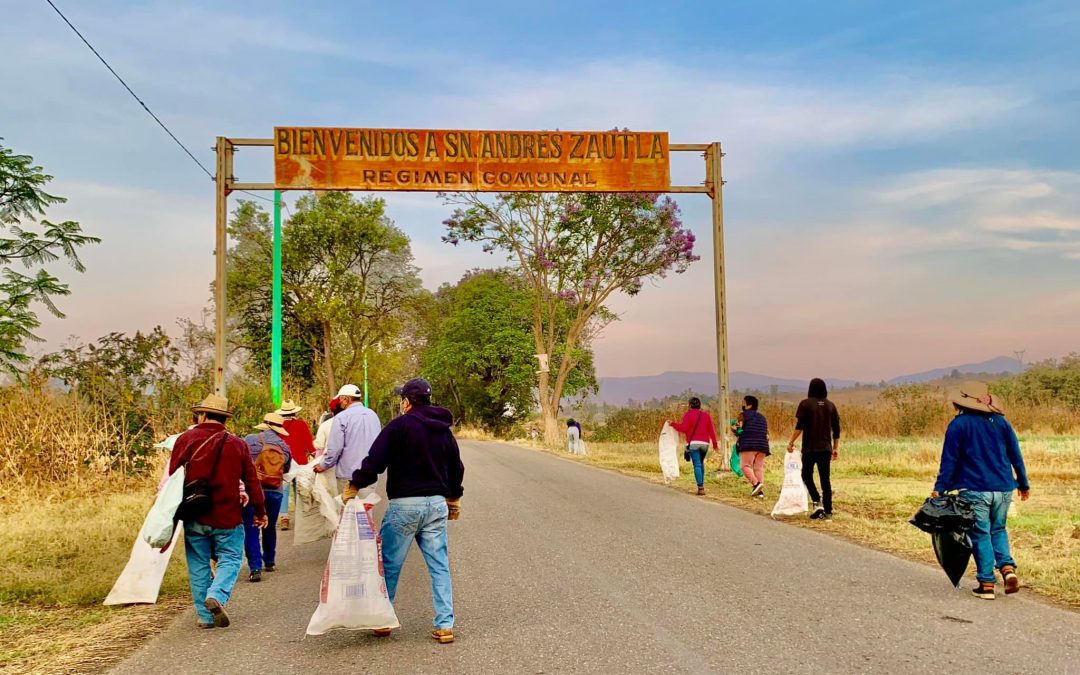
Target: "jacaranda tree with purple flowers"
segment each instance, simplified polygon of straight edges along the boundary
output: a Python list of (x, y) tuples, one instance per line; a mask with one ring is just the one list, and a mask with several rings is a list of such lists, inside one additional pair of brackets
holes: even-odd
[[(694, 260), (694, 234), (683, 226), (677, 204), (669, 197), (648, 193), (501, 193), (489, 199), (470, 193), (445, 194), (446, 203), (457, 208), (444, 223), (447, 229), (443, 241), (456, 245), (465, 242), (481, 243), (485, 251), (504, 253), (527, 281), (532, 292), (532, 327), (537, 355), (542, 355), (537, 386), (548, 444), (557, 444), (561, 437), (557, 416), (567, 379), (580, 354), (615, 317), (604, 305), (616, 291), (635, 296), (647, 280), (685, 271)], [(558, 316), (570, 313), (569, 330), (558, 330)], [(543, 369), (542, 359), (547, 358), (549, 368)]]

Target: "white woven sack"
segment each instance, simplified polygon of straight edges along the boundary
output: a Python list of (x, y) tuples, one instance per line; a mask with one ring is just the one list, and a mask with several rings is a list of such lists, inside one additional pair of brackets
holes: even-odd
[(809, 505), (809, 496), (801, 477), (802, 465), (802, 457), (800, 452), (788, 452), (785, 458), (785, 469), (783, 486), (777, 502), (772, 511), (772, 517), (797, 515), (807, 513)]

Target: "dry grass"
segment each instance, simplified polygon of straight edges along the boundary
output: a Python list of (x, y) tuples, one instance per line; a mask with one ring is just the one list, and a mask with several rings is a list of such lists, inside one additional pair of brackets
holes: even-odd
[(114, 665), (142, 641), (164, 628), (182, 603), (188, 586), (182, 552), (174, 552), (158, 605), (112, 609), (100, 605), (125, 564), (136, 534), (153, 499), (154, 479), (124, 479), (114, 475), (110, 490), (46, 492), (24, 488), (6, 494), (0, 513), (0, 641), (0, 671), (16, 673), (42, 673), (101, 672)]
[(25, 605), (3, 605), (0, 609), (0, 672), (15, 674), (56, 675), (74, 673), (102, 673), (115, 665), (146, 640), (164, 630), (184, 602), (178, 599), (160, 601), (157, 605), (119, 608), (95, 607), (62, 607), (44, 608)]
[[(823, 530), (900, 556), (935, 564), (928, 536), (906, 522), (933, 488), (941, 442), (926, 440), (884, 441), (849, 441), (841, 446), (841, 459), (832, 466), (836, 517), (830, 522), (811, 521), (804, 517), (789, 519), (793, 525)], [(1009, 523), (1013, 552), (1020, 565), (1025, 586), (1040, 594), (1080, 609), (1080, 438), (1039, 436), (1021, 439), (1033, 491), (1031, 500), (1019, 504)], [(579, 458), (532, 444), (525, 445), (662, 484), (655, 443), (591, 443), (587, 457)], [(749, 499), (749, 483), (729, 473), (710, 474), (706, 481), (709, 497), (767, 516), (777, 496), (777, 488), (783, 479), (779, 448), (766, 464), (767, 499)], [(689, 463), (680, 461), (682, 476), (673, 486), (691, 494), (695, 488)], [(710, 455), (708, 463), (719, 465), (719, 456)]]

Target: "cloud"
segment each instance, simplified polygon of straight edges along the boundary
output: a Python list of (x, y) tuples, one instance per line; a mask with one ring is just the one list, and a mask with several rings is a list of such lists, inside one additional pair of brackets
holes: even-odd
[[(916, 221), (932, 213), (933, 231), (915, 226), (928, 236), (912, 238), (920, 249), (931, 250), (965, 242), (968, 246), (1042, 255), (1057, 255), (1071, 260), (1080, 259), (1080, 172), (1027, 169), (975, 168), (943, 168), (900, 176), (878, 192), (875, 198)], [(950, 224), (943, 230), (942, 221)]]
[[(518, 120), (520, 124), (545, 127), (570, 124), (591, 128), (625, 124), (634, 128), (672, 129), (676, 142), (697, 142), (721, 139), (729, 145), (758, 152), (785, 153), (801, 150), (837, 149), (855, 145), (909, 143), (936, 138), (959, 129), (970, 130), (997, 124), (1030, 101), (1029, 96), (1009, 86), (961, 84), (917, 74), (899, 75), (878, 80), (806, 83), (767, 76), (757, 77), (682, 66), (655, 60), (628, 59), (619, 61), (599, 60), (555, 72), (485, 63), (481, 69), (454, 70), (452, 93), (439, 96), (439, 107), (448, 110), (453, 117), (477, 124), (497, 124), (506, 119)], [(472, 86), (462, 86), (461, 82), (477, 82)]]

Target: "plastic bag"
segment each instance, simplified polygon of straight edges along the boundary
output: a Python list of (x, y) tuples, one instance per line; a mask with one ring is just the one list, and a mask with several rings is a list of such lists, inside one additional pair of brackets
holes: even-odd
[(678, 479), (680, 472), (678, 463), (677, 450), (679, 443), (678, 433), (669, 423), (665, 422), (658, 441), (659, 463), (665, 482), (669, 482)]
[(737, 444), (733, 446), (729, 461), (732, 473), (733, 473), (740, 478), (744, 477), (744, 473), (741, 469), (741, 463)]
[(784, 481), (781, 492), (772, 512), (772, 517), (796, 515), (808, 512), (809, 496), (801, 477), (802, 465), (802, 458), (801, 453), (795, 452), (786, 453)]
[(371, 516), (371, 507), (381, 499), (373, 494), (362, 499), (358, 497), (350, 500), (345, 506), (330, 551), (321, 586), (319, 604), (311, 618), (306, 631), (308, 635), (320, 635), (332, 629), (357, 629), (396, 628), (400, 625), (388, 596), (381, 560), (381, 541)]
[(293, 463), (294, 469), (287, 477), (294, 481), (297, 498), (294, 525), (293, 545), (297, 545), (309, 543), (333, 536), (340, 518), (342, 507), (341, 501), (335, 497), (336, 487), (336, 480), (332, 472), (314, 473), (312, 465), (298, 465)]
[(104, 601), (104, 605), (150, 604), (156, 603), (164, 576), (183, 523), (178, 523), (169, 547), (163, 550), (153, 548), (140, 536), (136, 537), (128, 562)]
[(942, 532), (967, 533), (975, 523), (975, 513), (973, 507), (954, 494), (944, 494), (937, 497), (931, 497), (926, 499), (921, 507), (909, 521), (913, 525), (924, 531), (932, 534)]
[(139, 538), (146, 542), (152, 548), (161, 549), (167, 545), (173, 540), (176, 521), (176, 512), (183, 498), (184, 485), (186, 472), (184, 467), (180, 465), (174, 473), (169, 476), (160, 490), (141, 528)]

